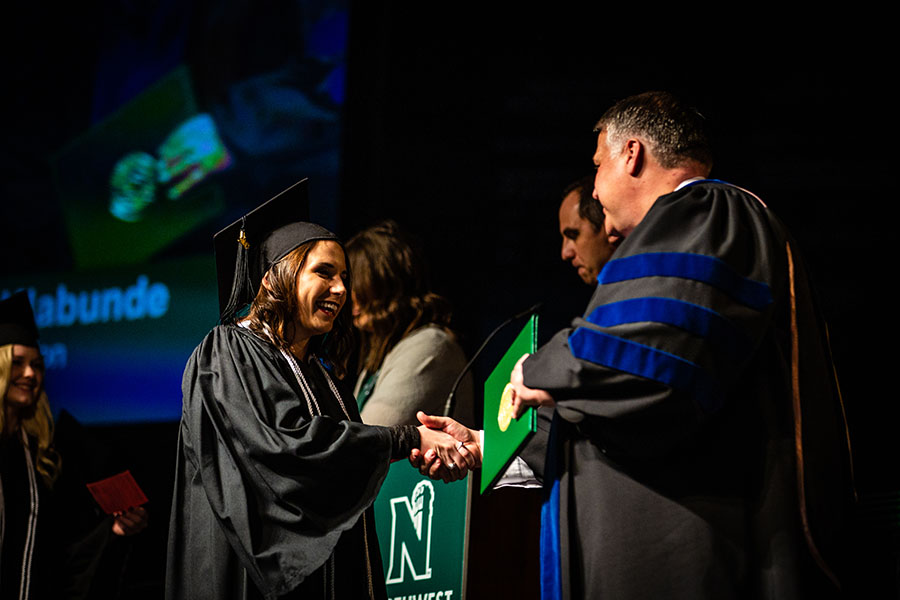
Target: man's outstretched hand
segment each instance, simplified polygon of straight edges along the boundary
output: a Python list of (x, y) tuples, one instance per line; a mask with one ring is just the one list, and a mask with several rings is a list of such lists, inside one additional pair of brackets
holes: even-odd
[[(431, 416), (419, 411), (416, 416), (422, 424), (419, 429), (422, 440), (421, 449), (414, 449), (409, 458), (411, 464), (423, 474), (433, 479), (440, 479), (447, 483), (464, 478), (469, 470), (481, 467), (482, 453), (480, 442), (480, 433), (466, 427), (449, 417)], [(448, 435), (454, 440), (453, 447), (450, 451), (440, 444), (433, 446), (425, 439), (429, 439), (438, 432)]]

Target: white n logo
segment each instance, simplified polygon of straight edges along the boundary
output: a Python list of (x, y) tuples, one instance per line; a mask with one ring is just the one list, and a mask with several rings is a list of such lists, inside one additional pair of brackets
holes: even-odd
[(412, 494), (412, 504), (407, 496), (390, 499), (392, 518), (389, 567), (386, 578), (386, 584), (403, 583), (407, 564), (414, 580), (430, 579), (431, 575), (430, 558), (432, 517), (433, 513), (434, 490), (430, 481), (422, 480), (415, 487)]

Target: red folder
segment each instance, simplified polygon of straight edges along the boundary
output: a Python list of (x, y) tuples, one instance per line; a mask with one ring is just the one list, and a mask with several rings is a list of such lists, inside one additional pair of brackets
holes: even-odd
[(105, 513), (112, 514), (126, 511), (131, 508), (139, 506), (149, 501), (129, 471), (127, 470), (121, 473), (99, 481), (87, 484), (87, 488)]

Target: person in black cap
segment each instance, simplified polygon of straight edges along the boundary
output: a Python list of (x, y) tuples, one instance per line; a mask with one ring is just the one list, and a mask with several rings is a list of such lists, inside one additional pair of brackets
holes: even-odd
[(147, 511), (140, 506), (115, 517), (111, 525), (106, 520), (85, 535), (73, 540), (63, 531), (71, 531), (60, 521), (70, 519), (69, 495), (55, 486), (61, 471), (61, 459), (53, 444), (54, 423), (44, 388), (44, 363), (38, 344), (38, 333), (30, 303), (25, 292), (19, 292), (0, 302), (0, 549), (0, 598), (77, 598), (88, 593), (102, 553), (107, 547), (110, 532), (122, 536), (137, 533), (147, 526)]
[(411, 425), (388, 427), (362, 425), (353, 396), (340, 379), (349, 345), (350, 311), (344, 309), (350, 295), (350, 277), (344, 248), (333, 233), (315, 224), (300, 221), (283, 224), (300, 216), (297, 199), (306, 193), (302, 184), (282, 193), (215, 236), (222, 320), (192, 353), (183, 377), (183, 406), (170, 531), (165, 596), (170, 599), (293, 598), (386, 598), (386, 592), (371, 506), (393, 460), (407, 458), (413, 448), (431, 449), (454, 467), (453, 476), (459, 478), (477, 461), (475, 453), (444, 432)]

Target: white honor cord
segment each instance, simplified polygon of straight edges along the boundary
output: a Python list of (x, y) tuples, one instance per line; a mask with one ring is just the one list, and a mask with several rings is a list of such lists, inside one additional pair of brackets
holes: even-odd
[(311, 416), (322, 415), (321, 410), (298, 365), (294, 356), (283, 348), (279, 348), (280, 352), (288, 363), (299, 385), (307, 403)]
[(340, 394), (330, 375), (327, 370), (317, 358), (313, 357), (314, 360), (319, 367), (326, 379), (333, 394), (338, 401), (347, 419), (350, 420), (350, 417)]
[[(289, 352), (282, 348), (279, 350), (287, 361), (299, 384), (307, 402), (311, 415), (314, 416), (323, 414), (299, 366), (295, 357)], [(314, 355), (312, 360), (318, 365), (324, 376), (333, 394), (337, 400), (348, 421), (350, 418), (342, 398), (337, 388), (328, 372)]]
[[(279, 349), (291, 368), (306, 398), (312, 416), (320, 415), (321, 413), (313, 395), (295, 357), (284, 349)], [(369, 595), (374, 599), (374, 591), (371, 572), (372, 572), (368, 541), (365, 512), (361, 517), (363, 525), (363, 539), (365, 550)], [(316, 357), (312, 355), (312, 360), (318, 365), (348, 421), (350, 417), (342, 398), (328, 371)], [(326, 563), (331, 565), (330, 569), (326, 568), (326, 579), (330, 579), (331, 597), (334, 598), (335, 586), (334, 580), (335, 576), (336, 564), (333, 553)], [(316, 412), (313, 412), (312, 404), (315, 404)]]
[(39, 504), (37, 483), (27, 435), (22, 429), (22, 436), (24, 452), (28, 475), (31, 500), (22, 565), (22, 573), (19, 597), (24, 599), (29, 597), (31, 566), (34, 548)]

